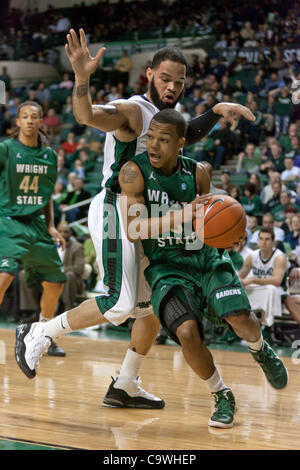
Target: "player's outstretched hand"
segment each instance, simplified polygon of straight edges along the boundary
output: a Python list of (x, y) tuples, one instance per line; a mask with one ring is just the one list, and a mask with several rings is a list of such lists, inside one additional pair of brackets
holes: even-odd
[(70, 29), (70, 31), (67, 35), (67, 44), (65, 44), (65, 49), (68, 57), (70, 61), (77, 80), (81, 82), (87, 82), (92, 74), (96, 71), (103, 56), (105, 52), (105, 48), (100, 49), (95, 57), (92, 57), (88, 49), (87, 44), (86, 37), (83, 29), (79, 30), (80, 37), (79, 39), (74, 29)]
[(231, 125), (236, 126), (239, 118), (243, 117), (251, 121), (255, 121), (256, 119), (254, 115), (250, 110), (250, 109), (242, 105), (234, 103), (221, 102), (217, 104), (212, 108), (215, 113), (221, 115), (226, 121), (230, 122)]

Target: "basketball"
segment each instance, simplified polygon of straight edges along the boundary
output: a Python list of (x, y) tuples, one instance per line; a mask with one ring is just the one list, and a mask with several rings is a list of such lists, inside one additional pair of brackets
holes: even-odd
[(232, 246), (245, 234), (247, 221), (245, 211), (239, 202), (230, 196), (217, 194), (212, 196), (209, 202), (204, 207), (204, 243), (209, 246), (217, 248), (227, 248)]

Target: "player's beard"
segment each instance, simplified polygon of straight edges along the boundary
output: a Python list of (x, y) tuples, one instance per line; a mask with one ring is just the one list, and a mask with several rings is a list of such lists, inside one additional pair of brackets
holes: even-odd
[(182, 97), (184, 93), (184, 88), (178, 97), (177, 100), (172, 103), (168, 103), (161, 100), (158, 92), (154, 82), (154, 77), (153, 77), (149, 84), (149, 90), (151, 99), (153, 103), (159, 110), (168, 109), (173, 109), (180, 100)]

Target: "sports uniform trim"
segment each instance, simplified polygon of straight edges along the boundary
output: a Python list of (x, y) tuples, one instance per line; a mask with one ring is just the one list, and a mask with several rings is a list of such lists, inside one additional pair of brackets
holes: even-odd
[[(107, 227), (108, 231), (108, 234), (103, 233), (103, 251), (103, 265), (105, 273), (103, 281), (106, 286), (108, 286), (108, 295), (104, 295), (96, 296), (96, 302), (102, 314), (104, 314), (109, 310), (118, 302), (120, 295), (122, 283), (122, 241), (120, 231), (120, 221), (116, 205), (117, 195), (107, 189), (104, 204), (104, 218), (107, 222), (103, 224), (103, 232)], [(109, 227), (116, 227), (116, 231), (114, 234), (109, 232)], [(113, 213), (111, 211), (111, 206), (115, 207)]]

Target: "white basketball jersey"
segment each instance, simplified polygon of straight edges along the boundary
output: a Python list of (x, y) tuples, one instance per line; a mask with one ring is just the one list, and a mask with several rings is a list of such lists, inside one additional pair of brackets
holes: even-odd
[[(116, 192), (119, 192), (118, 177), (120, 169), (124, 164), (135, 156), (146, 151), (146, 138), (151, 119), (160, 110), (155, 106), (143, 95), (134, 95), (125, 101), (138, 104), (141, 110), (142, 116), (142, 132), (138, 137), (128, 142), (120, 142), (115, 136), (115, 131), (107, 133), (104, 148), (104, 157), (103, 174), (102, 187), (109, 188)], [(109, 104), (121, 102), (125, 100), (117, 100)]]
[[(261, 279), (271, 277), (273, 274), (274, 268), (274, 264), (275, 260), (278, 255), (284, 254), (280, 249), (274, 249), (271, 256), (267, 260), (263, 260), (260, 253), (260, 249), (258, 249), (253, 251), (252, 256), (252, 268), (253, 276)], [(286, 276), (284, 276), (281, 286), (282, 289), (286, 290)]]
[(266, 260), (261, 259), (260, 249), (258, 249), (253, 251), (252, 256), (253, 275), (256, 277), (261, 278), (265, 278), (270, 277), (273, 275), (274, 267), (274, 262), (276, 258), (279, 254), (283, 254), (282, 250), (277, 249), (273, 250), (272, 255)]

